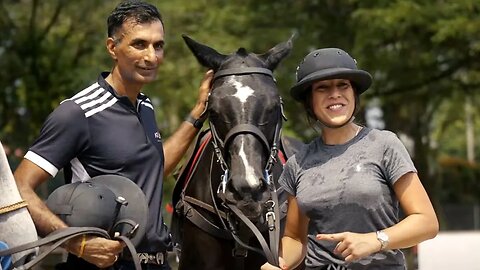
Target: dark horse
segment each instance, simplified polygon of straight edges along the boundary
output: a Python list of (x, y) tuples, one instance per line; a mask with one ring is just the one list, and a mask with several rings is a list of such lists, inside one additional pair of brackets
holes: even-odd
[(283, 58), (288, 55), (292, 47), (292, 38), (277, 45), (264, 54), (249, 53), (243, 47), (229, 55), (224, 55), (209, 47), (184, 36), (185, 42), (202, 65), (214, 70), (215, 75), (206, 113), (208, 117), (210, 128), (200, 134), (191, 157), (179, 175), (173, 196), (173, 201), (176, 206), (172, 226), (174, 240), (181, 243), (181, 252), (179, 269), (206, 269), (210, 270), (243, 269), (259, 269), (267, 260), (272, 263), (277, 263), (280, 230), (280, 211), (284, 215), (286, 195), (279, 190), (277, 180), (282, 170), (285, 157), (293, 153), (299, 142), (281, 136), (281, 127), (284, 117), (281, 99), (272, 72)]

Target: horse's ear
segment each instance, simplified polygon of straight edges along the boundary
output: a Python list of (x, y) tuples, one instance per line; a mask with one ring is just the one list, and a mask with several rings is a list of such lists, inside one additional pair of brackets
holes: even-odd
[(212, 48), (205, 45), (199, 43), (195, 41), (189, 37), (183, 34), (182, 37), (189, 48), (197, 59), (201, 65), (214, 70), (217, 71), (221, 64), (227, 56), (219, 53)]
[(266, 65), (270, 70), (274, 70), (281, 61), (284, 58), (289, 54), (293, 46), (293, 40), (296, 36), (296, 33), (293, 33), (289, 39), (285, 42), (278, 44), (267, 52), (259, 56), (265, 60)]

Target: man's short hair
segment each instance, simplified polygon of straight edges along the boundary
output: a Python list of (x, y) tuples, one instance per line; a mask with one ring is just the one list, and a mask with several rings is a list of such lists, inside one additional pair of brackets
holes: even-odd
[(155, 21), (159, 21), (163, 24), (162, 16), (158, 10), (154, 5), (142, 1), (136, 0), (128, 0), (121, 3), (112, 11), (107, 20), (108, 33), (108, 37), (113, 37), (126, 21), (132, 19), (139, 24), (150, 23)]

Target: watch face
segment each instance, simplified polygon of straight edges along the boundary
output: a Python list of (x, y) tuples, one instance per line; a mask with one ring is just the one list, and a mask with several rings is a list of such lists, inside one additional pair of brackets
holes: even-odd
[(378, 235), (378, 238), (382, 240), (383, 241), (388, 241), (388, 235), (382, 231), (380, 231)]
[(381, 231), (377, 231), (376, 236), (377, 234), (377, 239), (380, 241), (381, 245), (381, 250), (385, 249), (389, 242), (389, 238), (387, 234), (385, 232)]

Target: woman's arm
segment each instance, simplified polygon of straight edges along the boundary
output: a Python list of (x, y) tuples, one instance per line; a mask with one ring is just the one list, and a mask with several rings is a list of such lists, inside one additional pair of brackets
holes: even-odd
[(389, 244), (385, 247), (388, 249), (394, 249), (411, 247), (421, 242), (436, 236), (439, 230), (439, 224), (435, 212), (428, 196), (417, 174), (415, 173), (407, 173), (396, 181), (393, 188), (406, 217), (397, 224), (383, 231), (389, 236)]
[(306, 255), (309, 218), (305, 214), (300, 211), (296, 198), (290, 194), (288, 197), (288, 210), (286, 220), (286, 225), (284, 235), (282, 238), (282, 256), (288, 268), (286, 269), (293, 269), (301, 263)]
[(295, 269), (303, 260), (306, 254), (308, 228), (309, 218), (300, 211), (296, 198), (292, 195), (288, 195), (288, 208), (286, 220), (286, 226), (282, 239), (280, 267), (282, 268), (275, 267), (267, 263), (261, 267), (262, 270), (289, 269)]

